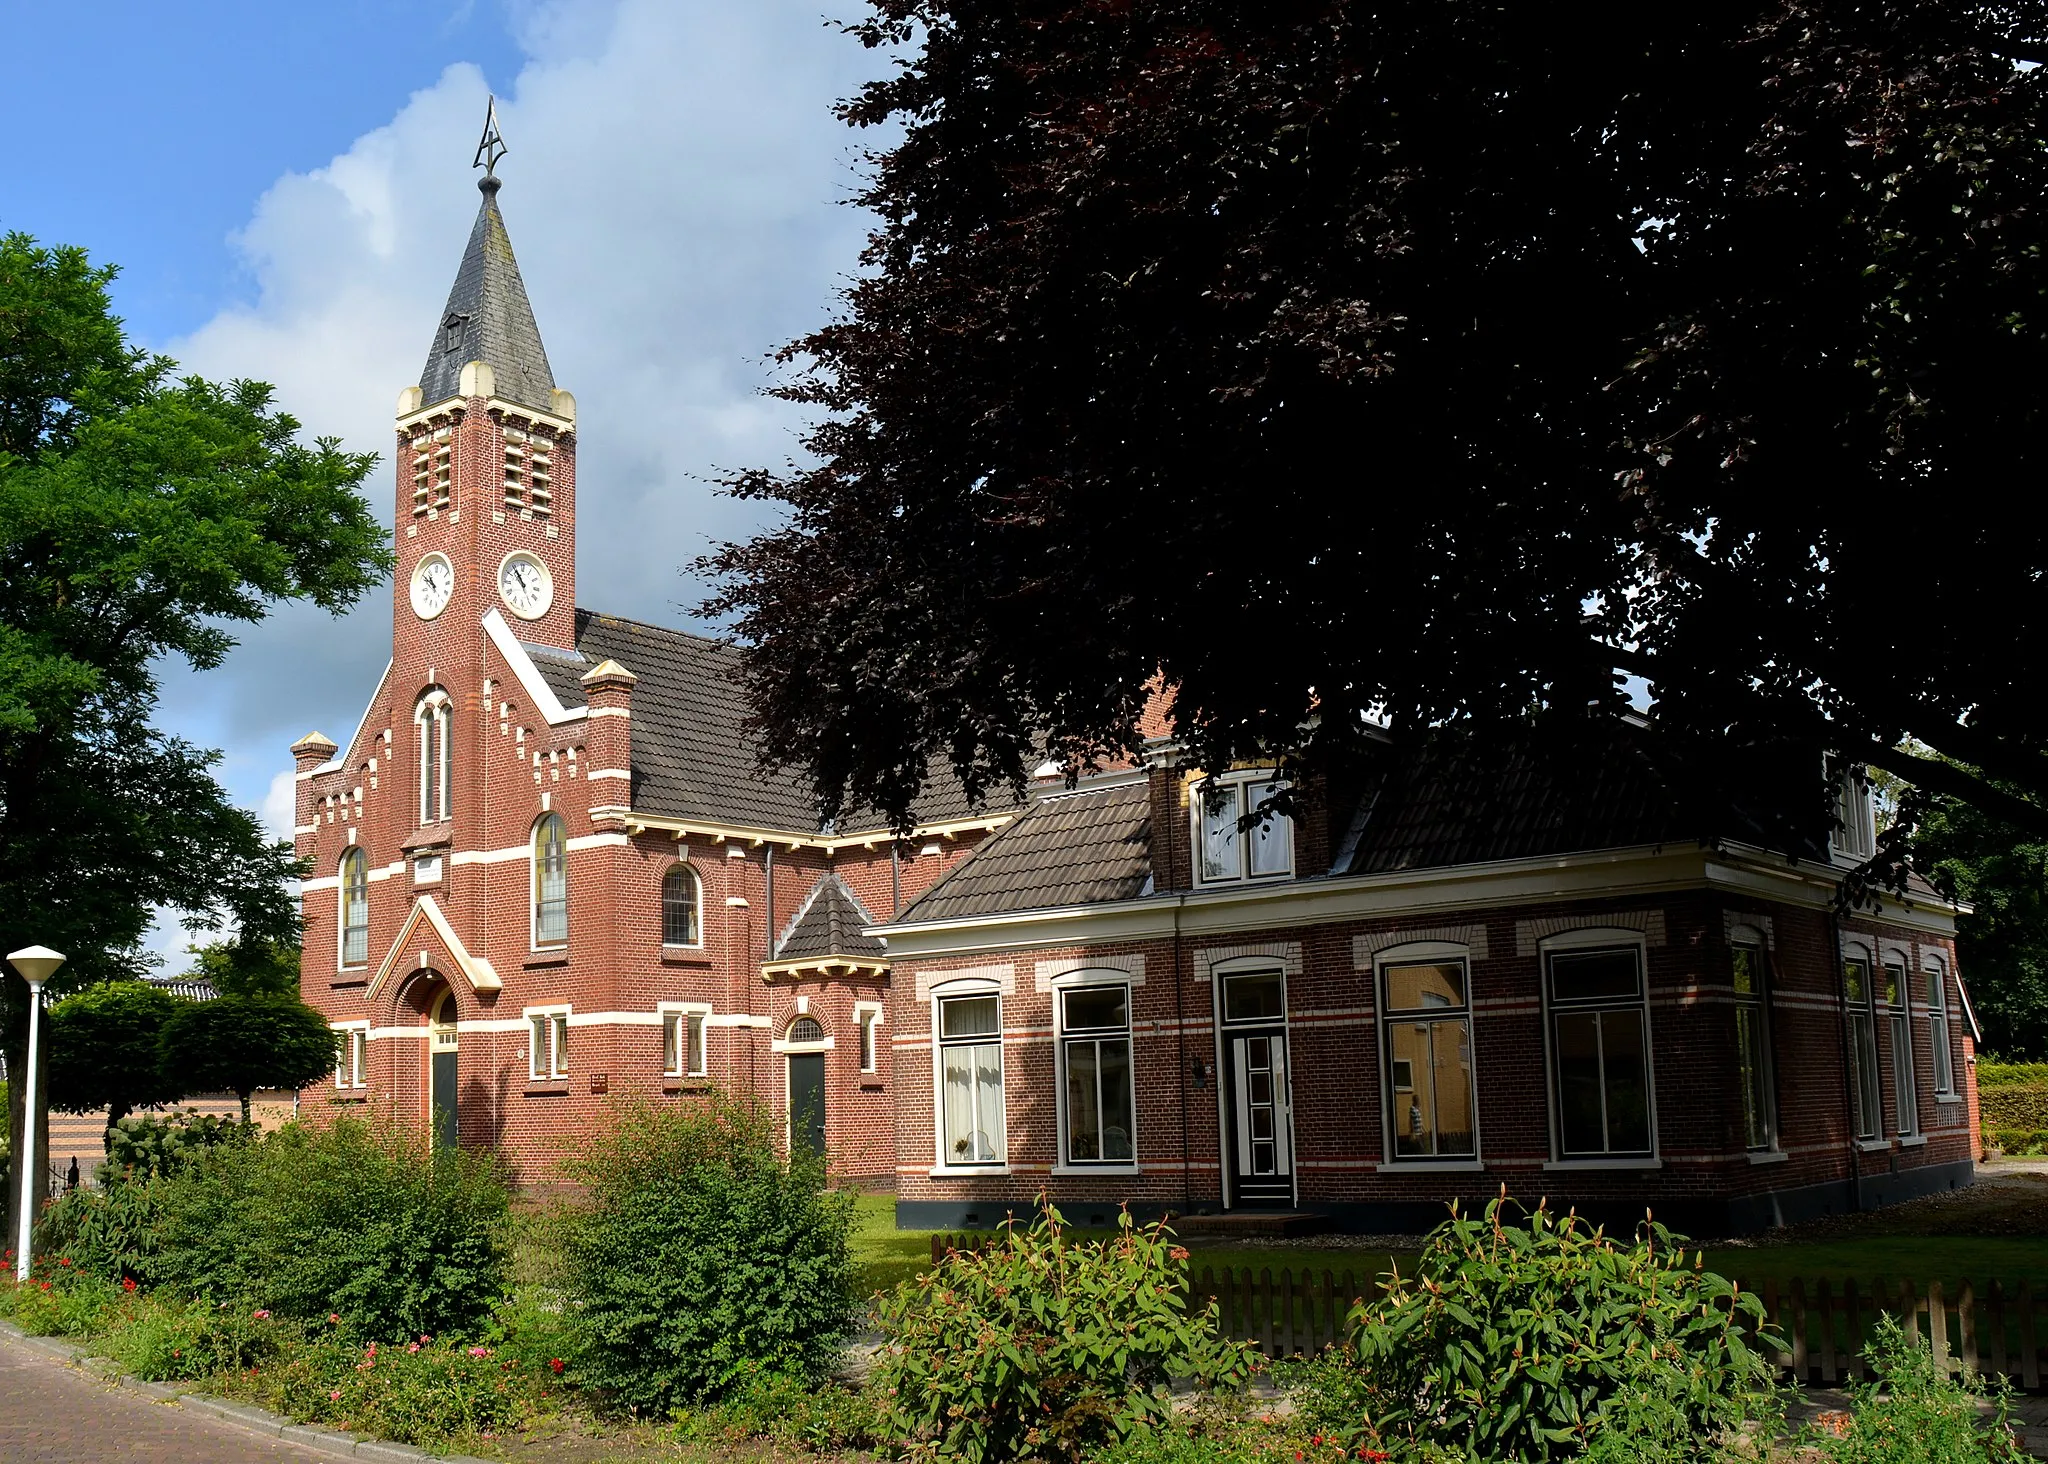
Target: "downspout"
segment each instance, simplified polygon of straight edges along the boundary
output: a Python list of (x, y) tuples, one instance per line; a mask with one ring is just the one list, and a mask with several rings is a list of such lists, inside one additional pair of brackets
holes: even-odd
[(764, 847), (764, 901), (765, 907), (764, 950), (764, 960), (773, 960), (776, 923), (774, 845), (771, 840)]
[(901, 914), (900, 861), (901, 840), (892, 840), (890, 851), (890, 863), (892, 902), (892, 921)]
[(1188, 1060), (1186, 1038), (1181, 922), (1185, 893), (1175, 897), (1173, 912), (1172, 947), (1172, 973), (1175, 994), (1179, 1109), (1183, 1180), (1183, 1217), (1192, 1211), (1190, 1140), (1187, 1101)]
[(1834, 978), (1841, 1001), (1841, 1017), (1838, 1027), (1844, 1076), (1845, 1128), (1856, 1212), (1864, 1210), (1860, 1163), (1861, 1154), (1855, 1120), (1854, 1072), (1851, 1065), (1849, 1028), (1850, 1014), (1845, 984), (1845, 975), (1839, 912), (1831, 906), (1829, 913), (1829, 928), (1832, 939), (1830, 955), (1834, 970)]

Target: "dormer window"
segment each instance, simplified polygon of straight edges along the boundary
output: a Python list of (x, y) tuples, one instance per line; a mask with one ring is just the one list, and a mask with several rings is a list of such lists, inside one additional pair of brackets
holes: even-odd
[[(1286, 877), (1293, 873), (1292, 819), (1270, 807), (1272, 800), (1285, 786), (1269, 770), (1221, 775), (1197, 784), (1194, 795), (1199, 884), (1212, 884)], [(1249, 828), (1244, 823), (1248, 815), (1258, 818)]]
[(442, 327), (442, 348), (445, 353), (454, 353), (462, 347), (465, 335), (466, 317), (452, 312), (444, 321)]
[(1840, 857), (1860, 862), (1872, 857), (1876, 845), (1871, 792), (1866, 772), (1862, 767), (1844, 762), (1834, 762), (1830, 764), (1834, 785), (1834, 807), (1835, 829), (1831, 837), (1831, 852)]

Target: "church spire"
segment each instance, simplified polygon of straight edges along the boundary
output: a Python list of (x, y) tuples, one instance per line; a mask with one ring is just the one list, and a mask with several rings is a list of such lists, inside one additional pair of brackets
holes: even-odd
[(497, 397), (545, 411), (550, 408), (554, 380), (497, 201), (501, 180), (495, 176), (495, 164), (507, 151), (498, 130), (493, 99), (474, 165), (487, 168), (478, 185), (484, 198), (420, 377), (423, 402), (433, 403), (459, 394), (462, 367), (473, 360), (491, 367)]

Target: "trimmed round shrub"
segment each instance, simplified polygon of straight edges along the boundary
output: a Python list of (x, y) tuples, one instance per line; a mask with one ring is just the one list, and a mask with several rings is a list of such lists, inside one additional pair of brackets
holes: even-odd
[(831, 1364), (850, 1329), (856, 1298), (850, 1243), (853, 1198), (827, 1190), (822, 1156), (781, 1153), (775, 1124), (756, 1106), (715, 1093), (681, 1108), (623, 1102), (566, 1167), (583, 1192), (557, 1220), (567, 1293), (579, 1338), (577, 1379), (622, 1407), (665, 1415), (678, 1404), (711, 1400), (762, 1371), (816, 1378)]

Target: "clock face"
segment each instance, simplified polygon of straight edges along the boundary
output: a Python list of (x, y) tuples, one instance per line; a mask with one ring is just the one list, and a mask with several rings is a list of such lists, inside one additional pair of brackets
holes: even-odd
[(501, 564), (498, 580), (499, 592), (507, 607), (523, 619), (536, 619), (545, 614), (551, 606), (553, 589), (551, 576), (546, 566), (534, 555), (525, 551), (518, 551), (506, 556)]
[(454, 576), (451, 564), (444, 555), (437, 552), (423, 556), (416, 566), (411, 580), (410, 595), (412, 605), (419, 618), (430, 620), (438, 616), (448, 604), (454, 585)]

